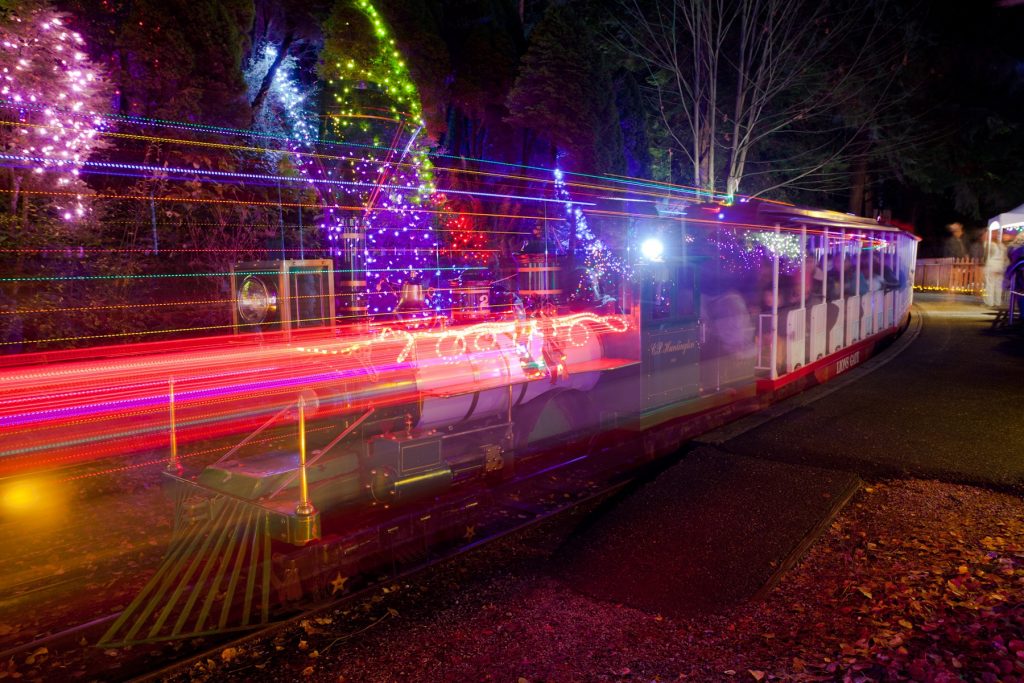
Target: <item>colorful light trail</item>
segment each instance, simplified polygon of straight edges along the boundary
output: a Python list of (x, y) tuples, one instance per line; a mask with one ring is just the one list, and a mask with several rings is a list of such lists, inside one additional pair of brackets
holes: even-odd
[[(124, 357), (113, 360), (79, 360), (76, 352), (46, 353), (47, 366), (25, 365), (0, 369), (0, 476), (79, 463), (99, 457), (165, 449), (168, 442), (169, 385), (173, 377), (178, 443), (191, 444), (243, 433), (292, 403), (302, 392), (314, 393), (316, 419), (358, 412), (368, 408), (417, 402), (422, 390), (416, 375), (434, 372), (433, 366), (444, 367), (446, 392), (456, 394), (478, 391), (507, 382), (506, 376), (481, 377), (472, 358), (495, 356), (529, 357), (534, 372), (520, 381), (548, 380), (539, 349), (544, 343), (579, 348), (604, 335), (625, 333), (632, 327), (628, 317), (585, 313), (561, 316), (525, 324), (512, 320), (419, 331), (386, 326), (360, 332), (360, 327), (304, 330), (301, 341), (270, 341), (251, 336), (157, 345), (137, 344), (114, 349)], [(27, 354), (21, 361), (28, 363), (37, 359)]]

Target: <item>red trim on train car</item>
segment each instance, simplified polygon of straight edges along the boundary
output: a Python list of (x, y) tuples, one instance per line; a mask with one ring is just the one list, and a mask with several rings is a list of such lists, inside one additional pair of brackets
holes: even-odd
[(871, 336), (839, 351), (774, 380), (766, 379), (757, 379), (757, 394), (776, 393), (802, 379), (801, 389), (811, 385), (823, 383), (859, 365), (873, 355), (874, 347), (881, 341), (896, 334), (900, 326), (894, 326)]

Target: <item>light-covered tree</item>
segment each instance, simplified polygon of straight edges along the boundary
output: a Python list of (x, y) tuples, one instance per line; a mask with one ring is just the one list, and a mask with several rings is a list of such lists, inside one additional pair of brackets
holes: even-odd
[(0, 129), (0, 148), (9, 156), (1, 177), (8, 196), (5, 206), (12, 216), (28, 217), (30, 203), (50, 208), (66, 221), (82, 220), (87, 214), (89, 189), (79, 176), (83, 161), (106, 144), (99, 134), (105, 124), (98, 114), (107, 108), (106, 87), (98, 69), (90, 62), (82, 36), (72, 29), (69, 17), (42, 0), (27, 0), (0, 7), (0, 101), (3, 113)]

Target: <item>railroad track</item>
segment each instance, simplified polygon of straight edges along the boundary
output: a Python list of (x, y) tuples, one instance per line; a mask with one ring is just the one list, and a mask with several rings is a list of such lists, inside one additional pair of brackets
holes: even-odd
[[(417, 567), (392, 575), (336, 600), (316, 606), (285, 619), (277, 621), (241, 637), (223, 641), (164, 667), (129, 679), (133, 683), (147, 683), (164, 679), (186, 671), (195, 665), (210, 660), (219, 661), (221, 653), (228, 647), (240, 649), (298, 625), (303, 621), (356, 604), (367, 599), (389, 584), (410, 578), (482, 546), (523, 531), (531, 527), (566, 513), (577, 507), (613, 495), (628, 485), (630, 481), (623, 481), (544, 515), (531, 518), (520, 525), (477, 540), (451, 553), (434, 559)], [(351, 635), (356, 635), (366, 627), (354, 631)]]
[[(500, 486), (498, 492), (488, 492), (488, 500), (482, 504), (472, 530), (458, 545), (429, 553), (425, 559), (409, 563), (394, 571), (381, 567), (382, 574), (351, 592), (334, 599), (303, 604), (297, 612), (254, 629), (247, 629), (240, 637), (238, 631), (180, 642), (174, 649), (175, 658), (160, 669), (150, 670), (163, 644), (137, 645), (119, 652), (120, 671), (127, 680), (152, 681), (179, 672), (208, 659), (219, 661), (221, 652), (228, 647), (238, 648), (296, 625), (304, 620), (366, 599), (393, 582), (403, 580), (499, 539), (515, 534), (580, 506), (610, 496), (628, 485), (644, 472), (613, 454), (614, 449), (605, 449), (546, 467), (540, 467)], [(93, 655), (86, 651), (121, 613), (117, 611), (48, 635), (42, 636), (0, 652), (0, 662), (25, 656), (43, 647), (72, 660), (88, 661)], [(663, 458), (657, 464), (658, 469), (668, 465), (673, 458)], [(91, 645), (81, 645), (83, 639)]]

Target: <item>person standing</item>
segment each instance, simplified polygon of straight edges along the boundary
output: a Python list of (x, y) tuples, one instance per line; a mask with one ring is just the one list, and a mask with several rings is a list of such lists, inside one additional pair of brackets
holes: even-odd
[(984, 302), (987, 306), (998, 307), (1002, 306), (1003, 288), (1003, 280), (1006, 267), (1006, 248), (1001, 241), (992, 241), (988, 246), (988, 252), (985, 264), (985, 279)]
[(1008, 265), (1005, 272), (1003, 282), (1003, 289), (1009, 291), (1009, 300), (1008, 311), (1010, 323), (1024, 319), (1024, 231), (1016, 236), (1007, 246), (1006, 255)]
[(947, 258), (964, 258), (968, 256), (968, 251), (965, 242), (963, 224), (959, 222), (954, 222), (947, 225), (947, 229), (951, 235), (944, 241), (943, 256)]

